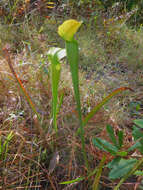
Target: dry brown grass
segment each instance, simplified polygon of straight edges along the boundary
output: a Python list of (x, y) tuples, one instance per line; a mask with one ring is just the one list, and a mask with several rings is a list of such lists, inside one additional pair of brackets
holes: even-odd
[[(1, 185), (3, 189), (13, 189), (20, 188), (29, 189), (33, 188), (38, 189), (63, 189), (63, 186), (58, 184), (59, 182), (72, 179), (81, 176), (86, 175), (86, 171), (84, 167), (81, 155), (81, 145), (78, 136), (75, 135), (78, 127), (78, 120), (75, 107), (71, 85), (70, 78), (71, 77), (66, 74), (69, 73), (68, 67), (64, 67), (62, 74), (62, 81), (60, 91), (63, 90), (64, 94), (63, 104), (58, 118), (59, 122), (59, 134), (57, 138), (51, 129), (50, 121), (51, 97), (50, 82), (48, 76), (44, 74), (42, 69), (39, 69), (38, 61), (26, 60), (27, 64), (19, 65), (19, 58), (22, 62), (22, 57), (13, 57), (14, 67), (25, 88), (27, 89), (39, 112), (42, 116), (42, 122), (46, 135), (47, 142), (49, 146), (46, 150), (43, 146), (41, 137), (37, 133), (35, 125), (36, 123), (33, 114), (21, 93), (17, 84), (12, 76), (5, 60), (1, 59), (1, 93), (2, 91), (1, 100), (1, 137), (3, 142), (9, 133), (13, 131), (14, 136), (10, 142), (8, 148), (8, 154), (5, 160), (1, 160)], [(103, 110), (97, 114), (85, 129), (87, 142), (86, 148), (88, 153), (89, 161), (91, 163), (91, 167), (95, 168), (96, 160), (98, 158), (93, 158), (93, 157), (89, 150), (91, 146), (89, 142), (89, 137), (93, 136), (105, 126), (107, 121), (108, 116), (104, 117), (107, 113)], [(95, 94), (89, 95), (91, 86), (90, 81), (85, 79), (83, 74), (81, 72), (81, 88), (83, 103), (89, 107), (93, 107), (96, 103), (93, 98)], [(49, 164), (56, 150), (57, 151), (61, 160), (53, 165), (52, 173), (49, 173)], [(89, 185), (86, 181), (75, 185), (81, 189), (89, 189)], [(94, 165), (93, 159), (95, 159), (95, 163)], [(96, 128), (97, 125), (98, 131)]]

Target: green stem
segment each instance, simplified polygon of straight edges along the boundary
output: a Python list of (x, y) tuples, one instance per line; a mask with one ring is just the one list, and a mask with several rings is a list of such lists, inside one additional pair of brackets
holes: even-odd
[(93, 190), (97, 190), (99, 185), (100, 179), (102, 172), (103, 167), (106, 160), (106, 156), (105, 155), (101, 158), (103, 159), (101, 160), (99, 165), (97, 171), (94, 182), (93, 186)]

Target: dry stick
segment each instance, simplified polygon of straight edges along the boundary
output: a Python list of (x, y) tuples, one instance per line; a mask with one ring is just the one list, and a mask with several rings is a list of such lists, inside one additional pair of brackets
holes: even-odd
[(36, 109), (34, 104), (31, 99), (23, 85), (21, 81), (18, 77), (13, 67), (12, 62), (10, 58), (9, 50), (7, 46), (6, 48), (3, 48), (3, 50), (4, 56), (8, 64), (11, 71), (20, 87), (24, 95), (32, 110), (35, 114), (36, 117), (34, 117), (34, 122), (38, 132), (42, 138), (43, 140), (43, 145), (47, 147), (46, 145), (48, 145), (47, 142), (45, 133), (42, 127), (41, 126), (40, 122), (41, 118)]

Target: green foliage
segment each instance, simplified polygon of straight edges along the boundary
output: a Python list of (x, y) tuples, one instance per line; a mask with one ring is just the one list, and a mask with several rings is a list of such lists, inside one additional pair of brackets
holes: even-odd
[(20, 8), (22, 8), (22, 5), (23, 7), (25, 1), (23, 0), (9, 0), (5, 1), (3, 0), (0, 2), (0, 6), (2, 11), (1, 18), (2, 16), (2, 22), (5, 24), (13, 24), (17, 18), (18, 14), (18, 11), (20, 14)]
[[(117, 143), (116, 139), (113, 128), (109, 125), (107, 125), (106, 128), (107, 131), (110, 139), (116, 147), (118, 147), (118, 143)], [(121, 145), (122, 147), (122, 142)]]
[(114, 132), (113, 128), (109, 125), (107, 125), (106, 129), (109, 137), (113, 144), (113, 145), (107, 141), (105, 140), (100, 139), (102, 138), (93, 138), (93, 144), (99, 148), (100, 149), (104, 151), (106, 151), (110, 153), (115, 156), (116, 155), (125, 156), (127, 155), (126, 151), (121, 151), (120, 153), (120, 148), (122, 147), (123, 143), (123, 132), (119, 131), (117, 135), (117, 139), (116, 137), (114, 133)]
[(119, 131), (118, 134), (118, 147), (121, 148), (123, 144), (123, 131)]
[(141, 176), (143, 176), (143, 171), (139, 170), (138, 170), (136, 171), (135, 171), (134, 175)]
[(96, 137), (98, 138), (93, 138), (93, 142), (92, 140), (94, 146), (98, 147), (99, 149), (110, 153), (113, 155), (117, 155), (118, 149), (118, 148), (107, 141), (105, 140), (101, 140), (103, 139)]
[(130, 171), (126, 173), (121, 179), (117, 185), (113, 190), (119, 190), (119, 188), (127, 178), (135, 173), (135, 171), (137, 171), (139, 167), (141, 167), (143, 163), (143, 159), (141, 158), (140, 160), (136, 161), (136, 162), (131, 170), (128, 170)]
[(137, 126), (138, 127), (134, 126), (133, 125), (133, 129), (132, 134), (135, 141), (137, 141), (133, 146), (132, 148), (131, 146), (131, 150), (135, 149), (136, 147), (143, 155), (143, 132), (141, 130), (143, 127), (143, 120), (141, 119), (136, 119), (138, 120), (134, 120), (134, 122)]
[(134, 120), (134, 122), (138, 127), (143, 128), (143, 119), (138, 119)]
[(94, 181), (93, 186), (93, 190), (97, 190), (99, 185), (102, 172), (106, 159), (106, 158), (107, 157), (103, 156), (102, 160), (101, 160), (97, 169), (97, 171)]
[[(81, 23), (78, 23), (76, 20), (71, 20), (73, 19), (65, 21), (60, 27), (59, 25), (58, 31), (59, 35), (65, 40), (67, 57), (68, 61), (70, 65), (70, 69), (71, 73), (73, 86), (75, 98), (76, 101), (78, 114), (80, 126), (78, 130), (78, 134), (80, 132), (82, 144), (82, 149), (84, 157), (85, 163), (86, 161), (86, 167), (88, 164), (87, 157), (85, 151), (85, 145), (84, 132), (84, 128), (83, 128), (88, 122), (97, 112), (100, 108), (104, 105), (113, 97), (120, 92), (124, 91), (125, 90), (132, 90), (129, 88), (125, 87), (119, 88), (115, 90), (106, 97), (88, 113), (84, 120), (82, 118), (81, 105), (80, 100), (79, 81), (78, 73), (79, 57), (79, 50), (77, 41), (73, 38), (74, 35), (77, 30), (75, 32), (74, 27), (77, 29), (77, 24), (79, 28), (79, 24), (81, 25)], [(100, 139), (96, 139), (95, 142), (96, 143), (100, 146), (100, 144), (104, 145), (103, 149), (104, 148), (108, 151), (115, 155), (117, 154), (117, 150), (116, 146), (113, 146), (106, 141)], [(122, 134), (120, 133), (118, 146), (121, 147), (122, 139)], [(111, 134), (111, 127), (109, 130), (109, 134)], [(71, 37), (72, 35), (72, 38), (69, 38), (69, 33)], [(113, 136), (111, 135), (109, 136), (113, 138)], [(70, 28), (71, 26), (71, 30)]]
[[(113, 179), (124, 177), (129, 171), (133, 169), (138, 160), (134, 159), (128, 159), (130, 155), (128, 155), (134, 151), (139, 150), (143, 155), (143, 135), (142, 131), (143, 125), (143, 120), (135, 120), (134, 123), (132, 135), (135, 142), (133, 146), (126, 150), (124, 147), (124, 136), (123, 131), (118, 131), (116, 135), (111, 125), (107, 125), (107, 131), (110, 141), (109, 142), (100, 138), (93, 138), (93, 144), (101, 150), (109, 153), (115, 157), (107, 166), (110, 170), (109, 177)], [(126, 88), (120, 88), (116, 90), (111, 93), (106, 98), (106, 94), (101, 102), (97, 105), (82, 119), (79, 84), (78, 71), (78, 57), (79, 51), (78, 44), (75, 40), (71, 43), (66, 42), (67, 53), (71, 71), (73, 83), (73, 87), (75, 94), (75, 98), (80, 121), (79, 132), (81, 136), (82, 146), (82, 151), (85, 152), (85, 147), (84, 132), (88, 127), (84, 129), (83, 126), (88, 125), (88, 121), (113, 97), (123, 91), (128, 89)], [(59, 97), (58, 91), (60, 80), (60, 75), (61, 67), (60, 60), (58, 54), (62, 51), (58, 51), (51, 55), (49, 55), (50, 67), (51, 71), (47, 70), (47, 65), (43, 68), (44, 72), (48, 75), (50, 74), (52, 87), (52, 115), (53, 127), (57, 133), (58, 130), (57, 121), (60, 108), (63, 102), (64, 93)], [(13, 37), (11, 41), (19, 42), (31, 52), (32, 42), (37, 42), (38, 37), (43, 34), (47, 33), (46, 38), (50, 38), (48, 33), (43, 26), (37, 29), (38, 33), (33, 33), (32, 28), (36, 28), (31, 17), (27, 16), (29, 17), (25, 17), (25, 21), (29, 21), (19, 25), (14, 25), (14, 34), (11, 33)], [(75, 179), (61, 184), (70, 184), (85, 180), (96, 174), (94, 185), (97, 189), (104, 166), (104, 158), (100, 163), (98, 167), (86, 177), (80, 177)], [(100, 10), (104, 10), (103, 5), (107, 8), (116, 1), (108, 1), (108, 4), (103, 4), (103, 1), (70, 1), (76, 3), (85, 9), (88, 8), (90, 15), (94, 15), (92, 4), (94, 2), (100, 5)], [(0, 141), (0, 154), (1, 158), (7, 158), (7, 152), (9, 149), (9, 143), (11, 139), (9, 135), (5, 139), (1, 138)], [(118, 43), (114, 34), (119, 33), (118, 37), (120, 38), (121, 34), (121, 30), (117, 29), (113, 26), (110, 33), (108, 30), (106, 37), (113, 45), (111, 51), (111, 55), (115, 44), (116, 45)], [(12, 9), (5, 23), (13, 23), (16, 21), (14, 16), (12, 19), (16, 5), (12, 4), (10, 9)], [(136, 1), (132, 2), (126, 1), (128, 4), (126, 7), (127, 10), (134, 8)], [(31, 102), (27, 99), (34, 113), (35, 113), (39, 116), (39, 111), (37, 114), (37, 106), (33, 108)], [(90, 54), (87, 56), (91, 58), (94, 53), (97, 53), (97, 49), (92, 48), (92, 52), (89, 48)], [(46, 161), (48, 152), (43, 151), (43, 160)], [(142, 176), (142, 171), (138, 170), (133, 174), (140, 176)], [(45, 25), (47, 25), (47, 28), (51, 28), (53, 25), (46, 24), (51, 20), (46, 20)], [(42, 51), (43, 41), (41, 41), (38, 50)], [(95, 25), (96, 25), (100, 16), (94, 17)], [(103, 42), (106, 40), (100, 30)], [(86, 34), (85, 36), (87, 43), (91, 45), (87, 38)], [(88, 158), (84, 154), (84, 159), (90, 158), (90, 153)], [(51, 139), (51, 134), (48, 134), (48, 139)], [(93, 59), (93, 63), (95, 63), (96, 55)], [(51, 41), (48, 43), (48, 47), (51, 46)], [(54, 40), (54, 33), (52, 33), (53, 42)], [(39, 117), (40, 121), (44, 118), (44, 117)], [(16, 157), (19, 153), (21, 149), (17, 152)], [(45, 46), (47, 51), (47, 41)], [(25, 82), (23, 86), (28, 86)], [(141, 107), (137, 106), (136, 108), (137, 110)], [(26, 23), (28, 26), (28, 31), (26, 27)], [(108, 49), (108, 43), (105, 49)], [(8, 34), (12, 31), (9, 29)], [(115, 29), (116, 32), (111, 33)], [(99, 57), (104, 56), (98, 54)], [(29, 27), (32, 22), (32, 27)], [(93, 40), (95, 44), (95, 37)], [(101, 66), (102, 65), (102, 61), (100, 61)], [(102, 45), (101, 49), (104, 49)], [(26, 78), (24, 75), (22, 78)], [(28, 137), (28, 141), (29, 145), (30, 145)], [(29, 171), (29, 177), (31, 174)], [(39, 178), (38, 174), (36, 178)], [(3, 31), (2, 35), (5, 33)], [(16, 35), (19, 33), (21, 35)], [(36, 95), (34, 93), (33, 97)], [(48, 98), (46, 100), (48, 103)], [(49, 109), (47, 113), (45, 114), (49, 113)], [(17, 50), (17, 47), (14, 48)], [(119, 51), (119, 48), (116, 49)], [(28, 83), (29, 82), (31, 84), (29, 79)], [(23, 24), (23, 28), (21, 27)], [(57, 46), (57, 42), (55, 45)], [(133, 50), (135, 49), (133, 46)], [(47, 114), (45, 117), (47, 118)], [(30, 122), (28, 121), (26, 124)], [(47, 119), (46, 124), (47, 126)]]
[(142, 1), (138, 0), (133, 0), (135, 1), (129, 0), (124, 1), (126, 0), (112, 0), (108, 1), (104, 0), (100, 0), (100, 1), (103, 5), (105, 9), (107, 9), (114, 5), (116, 3), (123, 3), (125, 8), (129, 11), (135, 6), (136, 6)]
[(5, 160), (7, 156), (7, 153), (9, 149), (9, 144), (14, 135), (13, 134), (12, 130), (7, 136), (5, 140), (3, 141), (2, 137), (0, 137), (0, 160), (4, 160), (3, 159)]
[(70, 67), (72, 78), (73, 85), (74, 91), (77, 107), (79, 119), (80, 125), (80, 132), (82, 144), (82, 149), (87, 169), (88, 167), (88, 163), (86, 154), (85, 149), (85, 144), (84, 133), (82, 117), (81, 107), (80, 98), (79, 86), (78, 69), (78, 55), (79, 57), (78, 43), (74, 40), (70, 42), (66, 41), (66, 47), (68, 62), (69, 60)]
[[(127, 174), (130, 170), (132, 170), (136, 163), (137, 163), (137, 159), (126, 159), (122, 158), (125, 157), (130, 153), (128, 152), (138, 149), (142, 154), (143, 152), (143, 133), (140, 132), (138, 128), (134, 128), (133, 131), (133, 136), (135, 141), (138, 141), (127, 150), (125, 149), (126, 150), (121, 149), (123, 145), (124, 148), (123, 136), (123, 132), (121, 131), (120, 130), (117, 134), (117, 137), (115, 136), (113, 128), (109, 125), (107, 125), (106, 129), (109, 137), (111, 141), (114, 144), (112, 144), (107, 141), (100, 138), (93, 138), (92, 143), (93, 141), (93, 145), (99, 148), (100, 150), (108, 152), (115, 157), (111, 162), (109, 162), (107, 166), (110, 170), (109, 174), (109, 178), (113, 179), (120, 178)], [(136, 120), (134, 122), (140, 124), (140, 121)]]
[[(97, 173), (97, 168), (95, 168), (92, 172), (91, 171), (87, 177), (79, 177), (73, 180), (62, 182), (59, 183), (61, 184), (70, 184), (81, 181), (86, 179), (86, 180)], [(99, 163), (102, 163), (101, 166), (105, 160), (103, 156), (102, 162)], [(99, 166), (99, 168), (100, 168), (100, 167)]]
[(61, 184), (70, 184), (81, 181), (85, 179), (84, 177), (81, 177), (77, 178), (73, 180), (62, 182), (59, 183)]
[[(116, 162), (114, 159), (114, 163), (113, 161), (111, 165), (111, 162), (109, 167), (111, 170), (109, 173), (109, 178), (111, 179), (115, 179), (123, 177), (125, 175), (133, 168), (137, 161), (136, 159), (131, 159), (133, 158), (129, 159), (125, 159), (121, 158), (117, 160), (116, 158)], [(108, 165), (107, 166), (108, 168)]]

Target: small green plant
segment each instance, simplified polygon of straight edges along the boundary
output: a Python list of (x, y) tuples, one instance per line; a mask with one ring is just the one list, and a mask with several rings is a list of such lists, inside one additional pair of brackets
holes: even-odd
[[(73, 86), (75, 98), (77, 106), (78, 115), (79, 119), (79, 127), (77, 133), (78, 134), (80, 134), (82, 146), (82, 150), (85, 163), (87, 170), (88, 168), (88, 162), (85, 147), (84, 127), (88, 122), (99, 110), (102, 107), (113, 97), (119, 93), (125, 90), (133, 90), (127, 87), (122, 87), (115, 90), (106, 97), (89, 112), (85, 117), (86, 118), (82, 118), (81, 106), (80, 97), (79, 85), (78, 68), (78, 64), (79, 50), (77, 41), (74, 39), (74, 35), (78, 29), (81, 25), (81, 23), (71, 19), (66, 21), (61, 25), (59, 26), (58, 31), (59, 35), (65, 40), (66, 53), (68, 61), (70, 65), (70, 69), (71, 73)], [(101, 178), (102, 169), (104, 165), (106, 157), (103, 157), (99, 165), (98, 169), (95, 169), (92, 173), (88, 170), (89, 174), (88, 178), (96, 174), (95, 181), (94, 179), (93, 189), (97, 189), (98, 187), (100, 176)], [(78, 182), (85, 179), (85, 177), (79, 177), (79, 178), (69, 181), (59, 183), (62, 184), (70, 184), (76, 182)], [(123, 135), (120, 131), (119, 136), (119, 141), (118, 145), (116, 144), (119, 148), (121, 148), (123, 139)], [(128, 154), (124, 151), (118, 152), (119, 156), (124, 156)], [(115, 146), (115, 150), (112, 150), (112, 152), (116, 152), (117, 148)], [(58, 86), (59, 85), (55, 86), (57, 88)], [(115, 143), (115, 139), (114, 137), (114, 141)]]
[[(119, 131), (116, 136), (113, 129), (114, 128), (109, 125), (107, 125), (106, 130), (110, 139), (112, 143), (97, 137), (92, 140), (94, 146), (98, 147), (100, 150), (105, 151), (111, 154), (114, 158), (112, 161), (107, 164), (107, 166), (110, 170), (109, 174), (109, 178), (115, 180), (113, 179), (121, 178), (125, 180), (128, 177), (132, 174), (134, 174), (139, 167), (143, 164), (143, 159), (142, 159), (138, 161), (137, 159), (133, 158), (129, 158), (130, 152), (137, 150), (142, 154), (143, 154), (143, 133), (140, 128), (143, 128), (143, 120), (135, 120), (134, 122), (137, 126), (138, 127), (134, 126), (133, 127), (132, 135), (135, 142), (130, 148), (126, 149), (124, 147), (124, 135), (123, 131)], [(119, 184), (115, 189), (118, 187), (119, 189)], [(143, 172), (141, 171), (140, 171), (141, 173)], [(121, 182), (120, 185), (122, 184)]]
[(80, 127), (80, 133), (82, 146), (82, 150), (84, 158), (85, 163), (87, 168), (88, 168), (88, 162), (86, 153), (85, 148), (85, 142), (84, 133), (82, 116), (81, 107), (80, 97), (79, 86), (78, 68), (79, 60), (79, 53), (78, 42), (74, 39), (74, 35), (77, 31), (81, 25), (82, 23), (72, 19), (66, 21), (61, 25), (59, 26), (58, 31), (59, 35), (65, 40), (65, 44), (67, 56), (68, 62), (69, 60), (71, 75), (72, 75), (72, 79), (74, 91), (78, 114)]
[(106, 103), (114, 96), (120, 92), (126, 90), (131, 90), (131, 89), (126, 87), (120, 88), (114, 91), (106, 97), (96, 106), (92, 109), (84, 119), (82, 119), (81, 104), (80, 100), (79, 81), (78, 71), (79, 59), (79, 53), (78, 42), (74, 39), (74, 35), (77, 31), (81, 25), (83, 23), (72, 19), (66, 21), (61, 25), (60, 25), (58, 29), (58, 33), (65, 41), (66, 52), (68, 61), (70, 65), (70, 69), (72, 77), (72, 80), (75, 98), (77, 106), (79, 121), (80, 126), (78, 130), (78, 134), (80, 134), (81, 138), (82, 147), (82, 151), (83, 153), (86, 166), (88, 169), (88, 163), (85, 147), (84, 128), (84, 127), (88, 122), (102, 106)]
[[(80, 135), (82, 147), (82, 151), (85, 164), (86, 168), (88, 172), (88, 176), (86, 177), (88, 178), (96, 174), (94, 183), (93, 185), (94, 189), (98, 187), (100, 176), (101, 178), (102, 169), (105, 162), (104, 156), (100, 163), (98, 168), (93, 171), (90, 171), (89, 168), (86, 150), (85, 145), (85, 135), (84, 126), (87, 125), (89, 120), (98, 112), (100, 108), (104, 106), (111, 98), (125, 90), (131, 90), (130, 88), (126, 87), (122, 87), (115, 90), (106, 97), (89, 112), (85, 117), (85, 118), (82, 117), (81, 106), (80, 94), (79, 85), (79, 78), (78, 74), (79, 72), (78, 68), (79, 60), (79, 52), (78, 43), (74, 38), (74, 34), (76, 33), (82, 22), (79, 22), (75, 20), (68, 20), (63, 23), (63, 24), (59, 26), (58, 31), (59, 35), (65, 40), (65, 49), (57, 48), (53, 48), (48, 52), (48, 56), (50, 64), (50, 72), (48, 73), (51, 79), (52, 95), (52, 113), (51, 113), (53, 128), (58, 135), (58, 133), (57, 116), (61, 105), (62, 104), (63, 96), (59, 97), (58, 91), (60, 79), (61, 69), (61, 59), (66, 56), (67, 56), (68, 62), (69, 62), (72, 79), (72, 84), (74, 92), (75, 99), (77, 106), (78, 115), (79, 121), (79, 127), (77, 133), (78, 134)], [(38, 130), (41, 131), (40, 135), (44, 137), (45, 137), (45, 132), (42, 127), (41, 125), (39, 126), (41, 123), (41, 118), (32, 100), (28, 94), (27, 91), (18, 77), (13, 67), (8, 50), (8, 48), (4, 49), (5, 57), (11, 70), (11, 71), (15, 78), (17, 83), (18, 83), (23, 94), (30, 106), (34, 114), (37, 115), (38, 120), (35, 121), (37, 122), (39, 121), (38, 125)], [(79, 181), (80, 181), (87, 178), (81, 177), (76, 179), (69, 182), (68, 183)], [(124, 151), (120, 151), (118, 152), (119, 156), (123, 156), (127, 153)], [(120, 140), (121, 142), (121, 138), (120, 136)], [(47, 142), (46, 140), (45, 138), (45, 142)]]

